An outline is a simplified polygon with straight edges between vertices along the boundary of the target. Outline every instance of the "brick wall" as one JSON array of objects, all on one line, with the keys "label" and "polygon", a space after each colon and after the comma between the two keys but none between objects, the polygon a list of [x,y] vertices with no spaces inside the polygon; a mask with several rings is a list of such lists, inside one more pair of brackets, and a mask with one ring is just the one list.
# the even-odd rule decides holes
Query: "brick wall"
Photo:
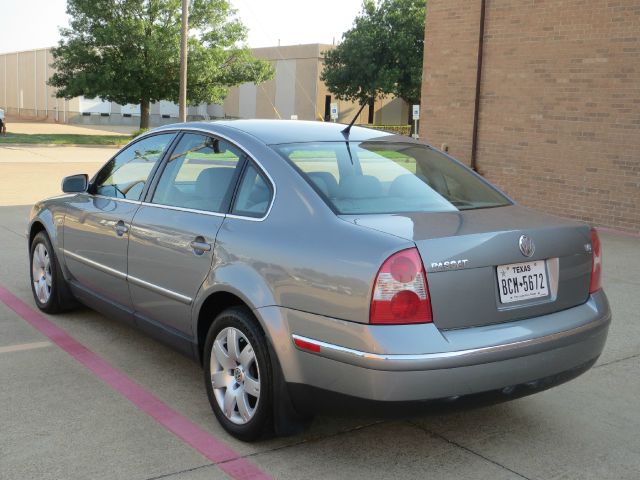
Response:
[{"label": "brick wall", "polygon": [[[522,204],[591,223],[633,232],[640,232],[640,0],[487,0],[477,159],[479,171]],[[421,137],[438,147],[447,142],[452,154],[464,161],[470,161],[479,24],[479,0],[428,0],[423,84]]]}]

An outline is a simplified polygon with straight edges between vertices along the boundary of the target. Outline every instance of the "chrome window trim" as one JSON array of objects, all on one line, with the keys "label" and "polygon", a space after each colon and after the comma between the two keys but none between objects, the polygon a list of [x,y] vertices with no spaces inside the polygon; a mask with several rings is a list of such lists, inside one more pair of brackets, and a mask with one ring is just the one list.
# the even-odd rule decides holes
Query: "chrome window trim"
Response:
[{"label": "chrome window trim", "polygon": [[141,202],[142,206],[159,208],[184,212],[200,214],[211,216],[220,217],[224,218],[229,215],[221,213],[189,208],[183,207],[174,206],[162,204],[158,204],[147,202]]},{"label": "chrome window trim", "polygon": [[[607,329],[611,319],[611,312],[607,313],[590,322],[575,328],[536,338],[492,346],[448,352],[417,354],[380,354],[361,351],[321,341],[296,334],[292,334],[293,344],[297,350],[348,364],[373,370],[392,371],[409,371],[454,368],[498,361],[536,353],[536,349],[540,351],[550,348],[549,343],[560,343],[552,348],[560,348],[564,339],[578,335],[583,335],[587,338],[596,334],[592,331]],[[295,344],[296,339],[320,347],[320,353],[304,349]]]},{"label": "chrome window trim", "polygon": [[155,130],[137,138],[131,141],[120,149],[116,154],[117,155],[123,150],[136,141],[141,140],[149,136],[162,133],[174,133],[178,134],[188,132],[196,132],[216,136],[234,145],[247,155],[258,167],[270,183],[273,191],[268,209],[263,217],[254,217],[201,210],[182,207],[178,207],[135,200],[124,199],[85,192],[83,193],[91,197],[100,198],[123,202],[169,209],[173,210],[210,215],[257,222],[261,222],[267,219],[272,209],[277,193],[276,183],[259,160],[257,160],[255,155],[246,148],[237,144],[237,142],[226,135],[213,131],[205,129],[192,127],[177,127],[164,130]]},{"label": "chrome window trim", "polygon": [[188,305],[192,303],[193,299],[187,296],[146,281],[99,263],[65,249],[62,249],[63,255],[68,256],[78,261],[117,278],[130,282],[135,285],[151,290],[164,296]]},{"label": "chrome window trim", "polygon": [[98,194],[93,194],[86,192],[84,192],[87,196],[96,198],[100,198],[108,200],[119,201],[121,202],[140,205],[142,202],[139,200],[134,200],[123,198],[112,197]]},{"label": "chrome window trim", "polygon": [[[243,152],[248,156],[250,160],[254,162],[268,180],[271,185],[273,193],[271,196],[269,207],[263,217],[253,217],[233,214],[229,213],[224,215],[229,218],[258,222],[264,221],[269,215],[272,209],[277,193],[276,183],[265,168],[260,161],[257,160],[255,154],[245,147],[238,144],[235,140],[224,134],[215,131],[194,127],[181,127],[178,131],[183,133],[190,132],[195,132],[208,134],[208,135],[217,137],[230,143]],[[199,213],[203,211],[197,210],[196,213]],[[152,204],[155,205],[163,205],[161,204]]]}]

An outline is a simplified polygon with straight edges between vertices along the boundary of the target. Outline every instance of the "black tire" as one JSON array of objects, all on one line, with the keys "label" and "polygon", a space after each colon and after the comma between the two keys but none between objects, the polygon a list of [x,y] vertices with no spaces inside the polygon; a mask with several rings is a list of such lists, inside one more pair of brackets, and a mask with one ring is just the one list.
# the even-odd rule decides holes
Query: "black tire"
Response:
[{"label": "black tire", "polygon": [[[74,301],[66,281],[63,275],[56,255],[46,231],[41,231],[35,235],[30,247],[29,264],[31,287],[35,302],[38,308],[43,311],[50,314],[58,313],[69,309],[75,305]],[[33,261],[34,253],[38,245],[43,245],[49,258],[48,270],[50,274],[51,281],[50,292],[48,299],[44,301],[39,297],[34,284],[34,274]]]},{"label": "black tire", "polygon": [[[213,322],[207,335],[204,350],[204,376],[205,386],[212,409],[218,420],[225,430],[233,436],[243,441],[251,442],[272,434],[273,430],[273,374],[267,341],[255,318],[246,307],[232,307],[220,313]],[[242,424],[235,423],[226,416],[216,398],[212,383],[211,360],[214,343],[217,336],[225,329],[231,327],[241,332],[253,349],[255,357],[255,366],[259,372],[259,399],[254,406],[255,410],[251,419]]]}]

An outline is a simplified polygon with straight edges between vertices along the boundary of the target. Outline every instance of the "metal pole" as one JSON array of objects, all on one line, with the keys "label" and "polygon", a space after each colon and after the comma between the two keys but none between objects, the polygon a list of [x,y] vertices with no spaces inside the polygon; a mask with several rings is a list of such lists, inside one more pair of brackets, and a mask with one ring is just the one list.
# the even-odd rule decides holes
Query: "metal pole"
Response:
[{"label": "metal pole", "polygon": [[48,64],[47,60],[48,54],[48,49],[44,49],[44,69],[45,91],[45,119],[48,120],[49,101],[49,97],[48,74]]},{"label": "metal pole", "polygon": [[38,111],[37,86],[37,50],[34,50],[34,104],[35,114],[36,120],[38,115]]},{"label": "metal pole", "polygon": [[2,57],[4,57],[4,107],[7,112],[8,112],[7,98],[7,58],[8,54],[6,54]]},{"label": "metal pole", "polygon": [[482,70],[485,24],[486,0],[481,0],[480,9],[480,16],[479,35],[477,57],[477,64],[474,111],[472,136],[471,157],[470,166],[474,171],[478,171],[477,162],[478,127],[479,117]]},{"label": "metal pole", "polygon": [[187,114],[187,56],[188,34],[188,16],[189,0],[182,0],[182,16],[181,39],[180,62],[180,80],[179,103],[179,116],[181,122],[186,122]]},{"label": "metal pole", "polygon": [[17,100],[18,114],[18,118],[21,118],[21,105],[20,84],[20,73],[19,75],[20,67],[20,56],[18,51],[16,54],[16,86]]}]

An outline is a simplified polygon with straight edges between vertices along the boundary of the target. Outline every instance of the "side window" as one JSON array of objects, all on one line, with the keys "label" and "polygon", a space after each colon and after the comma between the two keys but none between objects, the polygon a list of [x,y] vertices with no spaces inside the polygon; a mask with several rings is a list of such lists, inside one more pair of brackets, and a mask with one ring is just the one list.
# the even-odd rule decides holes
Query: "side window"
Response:
[{"label": "side window", "polygon": [[249,163],[246,168],[239,187],[233,209],[231,214],[254,217],[261,217],[266,214],[271,200],[272,194],[271,188],[269,183],[253,164]]},{"label": "side window", "polygon": [[152,203],[213,212],[225,212],[231,196],[231,187],[235,184],[236,172],[242,155],[240,151],[228,143],[205,135],[193,134],[185,134],[181,139],[166,165],[153,196]]},{"label": "side window", "polygon": [[155,165],[162,157],[164,151],[174,137],[174,133],[151,136],[135,143],[125,149],[107,163],[96,176],[95,183],[95,193],[104,196],[134,200],[139,200],[150,173]]}]

